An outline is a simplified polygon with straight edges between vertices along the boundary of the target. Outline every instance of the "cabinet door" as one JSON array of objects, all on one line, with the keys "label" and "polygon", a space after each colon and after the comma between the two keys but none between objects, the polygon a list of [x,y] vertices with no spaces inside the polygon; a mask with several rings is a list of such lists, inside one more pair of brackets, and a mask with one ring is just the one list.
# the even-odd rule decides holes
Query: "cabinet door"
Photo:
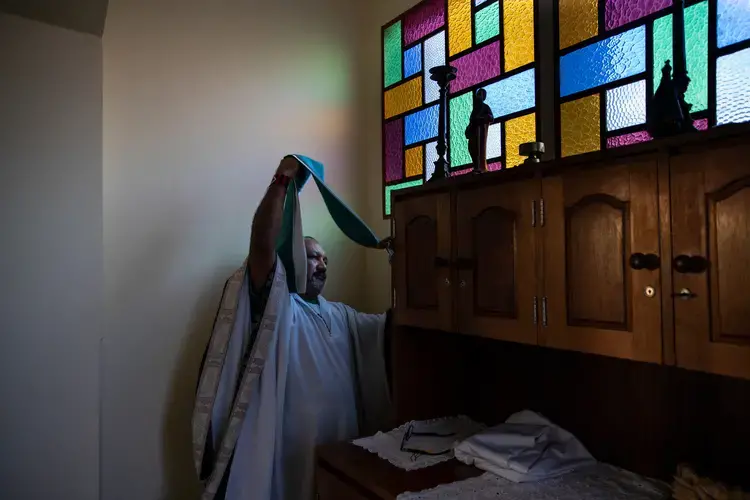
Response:
[{"label": "cabinet door", "polygon": [[541,186],[538,179],[459,192],[456,199],[456,239],[458,276],[459,282],[457,300],[459,329],[463,333],[532,344],[537,344],[537,331],[535,309],[536,284],[535,205],[541,195]]},{"label": "cabinet door", "polygon": [[540,333],[540,343],[548,346],[642,361],[662,362],[660,287],[660,271],[657,264],[653,270],[641,268],[644,258],[638,264],[639,271],[631,268],[630,261],[632,254],[645,254],[659,261],[659,241],[657,160],[643,160],[604,168],[577,172],[544,179],[545,225],[543,229],[545,295],[542,309],[543,323]]},{"label": "cabinet door", "polygon": [[427,328],[449,330],[452,325],[451,239],[450,204],[450,193],[438,193],[403,199],[394,204],[394,218],[396,238],[393,274],[395,286],[395,319],[398,324]]},{"label": "cabinet door", "polygon": [[732,376],[750,378],[750,295],[748,291],[750,280],[750,146],[742,145],[715,150],[675,156],[670,160],[673,246],[673,293],[678,295],[674,303],[676,355],[678,366]]}]

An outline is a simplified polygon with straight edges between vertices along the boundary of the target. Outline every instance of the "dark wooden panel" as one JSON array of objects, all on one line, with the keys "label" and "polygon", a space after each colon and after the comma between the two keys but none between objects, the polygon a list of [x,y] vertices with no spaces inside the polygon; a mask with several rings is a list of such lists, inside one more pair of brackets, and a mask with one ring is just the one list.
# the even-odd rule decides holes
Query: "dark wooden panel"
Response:
[{"label": "dark wooden panel", "polygon": [[492,207],[485,210],[472,220],[475,258],[476,262],[474,273],[474,313],[482,315],[495,315],[502,317],[515,319],[517,317],[516,290],[515,286],[516,272],[515,256],[516,252],[516,218],[514,213],[501,207]]},{"label": "dark wooden panel", "polygon": [[750,225],[747,218],[750,213],[750,175],[730,183],[717,191],[707,195],[707,230],[714,253],[712,257],[712,276],[713,320],[712,337],[715,342],[722,342],[750,344],[750,303],[746,290],[748,278],[750,274]]},{"label": "dark wooden panel", "polygon": [[675,263],[678,256],[688,256],[704,260],[708,267],[673,273],[673,293],[690,292],[688,299],[674,301],[676,360],[677,366],[750,379],[750,303],[746,284],[750,269],[750,159],[750,144],[746,143],[707,151],[697,151],[670,157],[672,230],[672,256]]},{"label": "dark wooden panel", "polygon": [[649,476],[669,480],[679,462],[692,463],[701,473],[750,488],[750,459],[747,452],[750,447],[750,382],[658,365],[472,337],[412,329],[399,331],[396,386],[398,411],[401,420],[442,416],[464,413],[488,424],[499,423],[516,411],[530,409],[539,412],[576,435],[597,459]]},{"label": "dark wooden panel", "polygon": [[418,309],[433,308],[438,308],[438,294],[435,286],[425,286],[425,283],[435,283],[435,259],[437,255],[437,221],[426,216],[419,216],[406,222],[405,235],[406,235],[405,248],[407,264],[406,268],[407,280],[406,297],[407,307]]},{"label": "dark wooden panel", "polygon": [[[427,468],[410,471],[400,469],[381,459],[375,454],[349,443],[337,443],[317,447],[318,470],[322,469],[337,478],[339,482],[356,485],[359,495],[362,489],[366,490],[368,499],[395,500],[399,494],[410,491],[414,492],[432,488],[444,484],[476,477],[482,473],[479,469],[465,465],[453,459]],[[353,496],[345,500],[356,500],[361,497]]]},{"label": "dark wooden panel", "polygon": [[569,325],[576,326],[628,330],[628,296],[626,284],[626,260],[628,203],[608,195],[589,195],[566,209],[566,264],[567,320]]}]

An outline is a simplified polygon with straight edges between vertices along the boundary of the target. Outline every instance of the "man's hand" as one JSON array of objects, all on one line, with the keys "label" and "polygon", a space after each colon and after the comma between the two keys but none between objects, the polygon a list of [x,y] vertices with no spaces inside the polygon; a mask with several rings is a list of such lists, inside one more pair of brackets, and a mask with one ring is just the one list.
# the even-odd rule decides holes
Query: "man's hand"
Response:
[{"label": "man's hand", "polygon": [[295,179],[299,170],[299,164],[298,160],[292,157],[285,157],[280,163],[279,167],[277,169],[276,174],[285,176],[290,178]]},{"label": "man's hand", "polygon": [[391,264],[394,253],[393,245],[394,239],[391,235],[390,237],[385,238],[378,243],[377,248],[380,249],[385,249],[388,253],[389,264],[390,262]]}]

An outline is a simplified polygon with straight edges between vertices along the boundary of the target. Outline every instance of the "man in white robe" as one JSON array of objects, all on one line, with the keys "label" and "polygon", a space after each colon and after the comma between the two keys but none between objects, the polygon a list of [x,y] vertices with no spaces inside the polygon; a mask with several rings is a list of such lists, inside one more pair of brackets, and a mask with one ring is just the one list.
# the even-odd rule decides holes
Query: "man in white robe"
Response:
[{"label": "man in white robe", "polygon": [[287,157],[281,163],[254,217],[248,261],[227,283],[212,337],[203,362],[193,423],[193,445],[195,464],[204,483],[203,500],[306,500],[314,497],[314,450],[317,445],[350,439],[381,429],[390,423],[390,403],[386,371],[386,314],[374,315],[362,314],[343,304],[327,302],[321,295],[326,281],[328,259],[321,245],[313,238],[304,238],[307,278],[304,293],[289,293],[287,270],[276,252],[287,188],[297,175],[300,162]]}]

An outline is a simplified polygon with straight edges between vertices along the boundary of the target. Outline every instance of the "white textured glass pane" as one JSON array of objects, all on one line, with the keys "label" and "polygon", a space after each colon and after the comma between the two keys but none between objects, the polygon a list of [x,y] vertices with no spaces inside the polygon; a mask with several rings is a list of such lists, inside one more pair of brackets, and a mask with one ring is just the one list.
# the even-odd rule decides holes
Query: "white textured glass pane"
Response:
[{"label": "white textured glass pane", "polygon": [[607,130],[611,131],[620,129],[645,123],[646,119],[646,83],[644,79],[636,82],[606,91],[606,108]]},{"label": "white textured glass pane", "polygon": [[435,171],[435,167],[434,163],[438,160],[437,147],[437,142],[432,142],[425,145],[425,180],[429,180]]},{"label": "white textured glass pane", "polygon": [[717,58],[716,66],[716,115],[717,125],[750,121],[750,48]]},{"label": "white textured glass pane", "polygon": [[489,85],[485,87],[487,94],[486,102],[491,108],[495,118],[499,118],[504,116],[531,108],[535,106],[535,75],[533,68],[504,79]]},{"label": "white textured glass pane", "polygon": [[488,132],[487,147],[487,153],[486,155],[487,159],[491,159],[499,157],[502,155],[502,124],[500,123],[490,125]]},{"label": "white textured glass pane", "polygon": [[482,4],[490,0],[474,0],[475,5],[477,5],[477,6]]},{"label": "white textured glass pane", "polygon": [[441,31],[424,41],[424,92],[425,104],[438,100],[439,96],[439,87],[436,82],[431,80],[429,70],[434,67],[445,65],[445,31]]}]

